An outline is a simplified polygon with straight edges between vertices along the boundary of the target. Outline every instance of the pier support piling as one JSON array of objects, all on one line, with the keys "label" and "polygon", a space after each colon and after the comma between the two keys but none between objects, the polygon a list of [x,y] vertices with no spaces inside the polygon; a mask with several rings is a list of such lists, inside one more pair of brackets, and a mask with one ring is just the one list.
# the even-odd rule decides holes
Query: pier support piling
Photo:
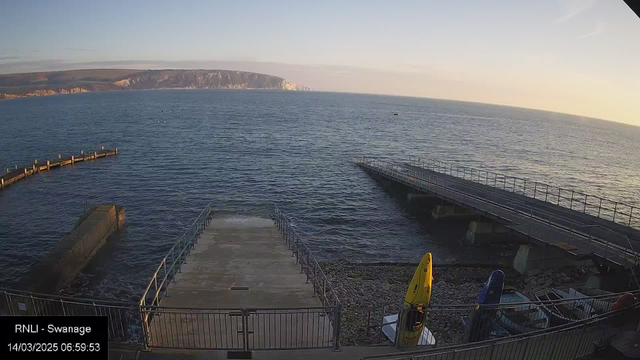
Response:
[{"label": "pier support piling", "polygon": [[437,205],[432,211],[432,218],[437,220],[438,219],[449,219],[472,218],[478,216],[467,209],[460,207],[452,205]]},{"label": "pier support piling", "polygon": [[505,242],[511,241],[510,236],[510,230],[502,225],[497,223],[476,221],[470,221],[468,230],[465,235],[465,243],[472,245],[480,245],[492,243]]},{"label": "pier support piling", "polygon": [[534,269],[564,267],[568,266],[585,265],[586,263],[590,263],[590,260],[584,261],[575,261],[566,256],[566,251],[552,246],[546,247],[542,247],[531,245],[520,245],[520,246],[513,262],[513,268],[521,274],[525,274]]}]

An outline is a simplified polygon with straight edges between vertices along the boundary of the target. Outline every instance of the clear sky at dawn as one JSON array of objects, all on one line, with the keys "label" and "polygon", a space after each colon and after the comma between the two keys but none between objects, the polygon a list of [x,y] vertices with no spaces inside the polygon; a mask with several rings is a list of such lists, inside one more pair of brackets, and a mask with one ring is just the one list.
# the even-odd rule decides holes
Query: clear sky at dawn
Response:
[{"label": "clear sky at dawn", "polygon": [[0,40],[0,73],[8,73],[85,68],[190,68],[246,70],[276,75],[318,90],[391,94],[473,101],[557,111],[640,125],[640,20],[622,0],[552,0],[530,1],[509,0],[397,1],[149,1],[0,1],[0,22],[4,33]]}]

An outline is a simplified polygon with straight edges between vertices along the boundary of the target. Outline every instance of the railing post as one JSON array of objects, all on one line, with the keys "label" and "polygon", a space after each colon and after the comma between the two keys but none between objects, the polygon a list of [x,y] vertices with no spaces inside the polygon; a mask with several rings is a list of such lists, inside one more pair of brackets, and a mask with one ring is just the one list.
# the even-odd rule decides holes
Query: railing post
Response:
[{"label": "railing post", "polygon": [[574,190],[572,190],[570,202],[570,208],[572,211],[572,206],[574,195]]},{"label": "railing post", "polygon": [[535,199],[536,198],[537,190],[537,182],[538,181],[534,182],[534,194],[533,198]]},{"label": "railing post", "polygon": [[583,213],[586,213],[586,208],[588,201],[588,196],[589,195],[585,194],[585,198],[584,202]]},{"label": "railing post", "polygon": [[[293,242],[291,243],[291,247],[290,249],[292,253],[291,257],[294,257],[297,250],[298,238],[294,236]],[[297,258],[296,261],[297,263]]]},{"label": "railing post", "polygon": [[617,207],[618,203],[616,202],[614,205],[614,212],[612,222],[615,222],[615,219],[617,211]]},{"label": "railing post", "polygon": [[13,304],[11,301],[11,297],[5,290],[4,292],[5,296],[7,305],[8,306],[10,315],[15,315],[14,312],[13,308]]},{"label": "railing post", "polygon": [[[341,319],[341,315],[342,305],[339,303],[335,306],[334,310],[335,314],[334,315],[334,344],[333,351],[340,351],[340,335]],[[368,327],[367,330],[368,332]]]},{"label": "railing post", "polygon": [[544,184],[546,185],[545,194],[545,202],[547,202],[548,194],[548,184]]},{"label": "railing post", "polygon": [[529,225],[529,227],[527,235],[529,239],[531,236],[530,234],[531,230],[531,226],[533,215],[533,210],[534,209],[530,208],[530,212]]},{"label": "railing post", "polygon": [[633,210],[634,207],[632,205],[630,209],[629,220],[628,225],[630,228],[632,216]]},{"label": "railing post", "polygon": [[592,228],[590,228],[589,231],[587,247],[586,253],[589,253],[590,248],[592,239]]},{"label": "railing post", "polygon": [[[169,278],[168,277],[166,265],[166,258],[163,260],[164,264],[164,269],[165,277]],[[163,295],[167,295],[168,293],[168,288],[169,288],[168,284],[166,284],[165,289],[165,294]]]},{"label": "railing post", "polygon": [[242,310],[242,322],[243,330],[242,328],[243,338],[243,349],[245,352],[248,351],[248,347],[249,343],[248,338],[249,331],[248,326],[248,320],[249,312],[244,307]]},{"label": "railing post", "polygon": [[561,188],[558,188],[557,204],[559,207],[560,198]]},{"label": "railing post", "polygon": [[[322,284],[323,298],[322,297],[323,306],[326,306],[326,278],[323,278]],[[314,263],[314,268],[315,266],[315,261]],[[314,276],[315,278],[315,273]]]},{"label": "railing post", "polygon": [[527,182],[525,178],[524,183],[523,192],[523,196],[526,196],[526,186]]},{"label": "railing post", "polygon": [[141,325],[143,341],[143,345],[145,349],[148,349],[150,341],[150,337],[148,329],[148,317],[145,316],[145,310],[142,304],[138,304],[139,315],[141,320],[142,326]]},{"label": "railing post", "polygon": [[598,213],[597,217],[600,218],[601,208],[602,202],[602,198],[599,198],[599,204]]},{"label": "railing post", "polygon": [[155,294],[158,295],[158,287],[157,278],[157,274],[154,274],[153,278],[154,282]]},{"label": "railing post", "polygon": [[[404,345],[403,334],[406,321],[407,312],[407,308],[403,305],[400,310],[396,323],[396,333],[394,341],[396,349],[401,349]],[[384,312],[382,315],[383,321],[382,319],[381,329],[384,323]]]}]

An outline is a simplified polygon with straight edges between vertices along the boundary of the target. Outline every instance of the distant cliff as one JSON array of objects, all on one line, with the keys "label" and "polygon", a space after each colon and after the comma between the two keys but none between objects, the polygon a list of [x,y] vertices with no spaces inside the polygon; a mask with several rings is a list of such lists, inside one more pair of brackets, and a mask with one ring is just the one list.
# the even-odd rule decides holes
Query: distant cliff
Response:
[{"label": "distant cliff", "polygon": [[257,73],[225,70],[145,70],[107,69],[93,69],[91,70],[80,70],[0,75],[0,99],[9,99],[25,97],[100,91],[126,90],[163,89],[268,89],[304,91],[310,89],[304,86],[287,81],[279,77]]}]

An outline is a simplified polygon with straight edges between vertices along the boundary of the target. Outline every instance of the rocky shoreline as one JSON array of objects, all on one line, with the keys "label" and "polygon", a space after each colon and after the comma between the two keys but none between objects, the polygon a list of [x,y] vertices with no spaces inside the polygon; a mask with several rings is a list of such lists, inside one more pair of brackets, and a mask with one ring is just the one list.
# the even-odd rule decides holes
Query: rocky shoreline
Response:
[{"label": "rocky shoreline", "polygon": [[[343,305],[341,336],[342,345],[391,345],[376,325],[380,324],[383,316],[397,313],[417,265],[408,263],[353,263],[345,261],[333,261],[320,264]],[[427,326],[438,340],[438,346],[460,342],[463,335],[461,317],[468,315],[471,307],[458,305],[474,304],[478,293],[492,270],[499,269],[505,272],[505,287],[513,288],[529,296],[536,292],[556,287],[562,288],[582,286],[593,269],[585,267],[572,267],[549,269],[525,277],[508,266],[487,264],[449,264],[442,266],[434,266],[432,305],[445,305],[450,308],[431,309],[427,316]]]}]

